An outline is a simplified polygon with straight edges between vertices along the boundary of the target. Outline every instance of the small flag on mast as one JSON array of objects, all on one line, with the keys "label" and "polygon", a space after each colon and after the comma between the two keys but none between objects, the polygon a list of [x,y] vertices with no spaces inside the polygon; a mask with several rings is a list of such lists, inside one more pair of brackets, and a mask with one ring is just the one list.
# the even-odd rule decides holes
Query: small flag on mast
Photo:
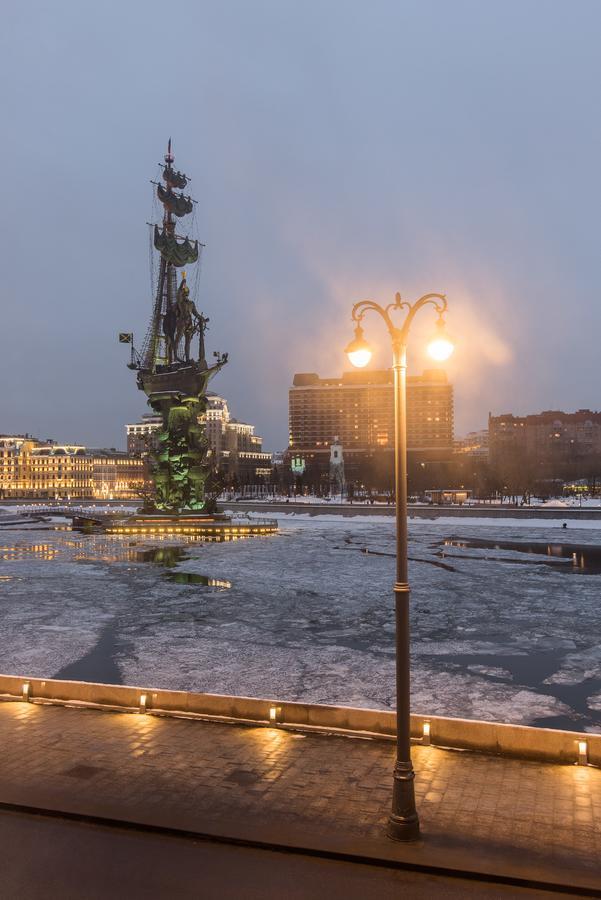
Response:
[{"label": "small flag on mast", "polygon": [[128,344],[133,342],[133,333],[126,333],[120,332],[119,335],[119,342],[121,343]]}]

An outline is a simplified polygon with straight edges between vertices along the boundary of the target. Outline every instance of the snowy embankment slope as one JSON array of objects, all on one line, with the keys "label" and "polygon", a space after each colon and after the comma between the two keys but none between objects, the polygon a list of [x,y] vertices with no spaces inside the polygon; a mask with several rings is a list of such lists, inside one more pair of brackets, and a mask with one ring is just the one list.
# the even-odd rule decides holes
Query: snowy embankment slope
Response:
[{"label": "snowy embankment slope", "polygon": [[[423,527],[442,526],[450,528],[457,527],[517,528],[538,529],[545,531],[549,529],[558,529],[564,531],[572,531],[582,529],[591,529],[601,532],[601,520],[581,518],[567,521],[561,518],[553,519],[546,519],[514,517],[492,518],[478,516],[475,512],[474,515],[466,515],[459,517],[441,515],[435,518],[422,518],[409,515],[410,527]],[[394,513],[389,516],[362,514],[355,516],[347,516],[334,512],[323,513],[317,516],[302,512],[270,512],[266,509],[265,511],[245,513],[252,518],[272,518],[284,522],[336,523],[352,527],[352,523],[378,525],[394,522]],[[229,506],[226,511],[232,514],[239,512]]]}]

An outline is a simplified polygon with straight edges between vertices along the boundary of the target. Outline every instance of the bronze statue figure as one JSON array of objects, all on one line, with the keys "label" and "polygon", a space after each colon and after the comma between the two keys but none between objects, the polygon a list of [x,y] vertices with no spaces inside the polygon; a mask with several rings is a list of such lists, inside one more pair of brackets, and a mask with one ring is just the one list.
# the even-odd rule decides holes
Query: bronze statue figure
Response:
[{"label": "bronze statue figure", "polygon": [[199,314],[194,302],[190,297],[190,292],[186,280],[185,271],[177,292],[176,303],[177,327],[176,325],[175,344],[177,350],[183,338],[184,345],[184,359],[180,361],[191,362],[191,345],[192,339],[196,333],[200,333],[203,327],[202,323],[203,317]]},{"label": "bronze statue figure", "polygon": [[198,320],[198,326],[197,328],[199,336],[199,342],[198,359],[200,364],[206,366],[206,354],[204,337],[208,324],[210,320],[201,313]]},{"label": "bronze statue figure", "polygon": [[178,320],[177,311],[173,305],[168,305],[163,316],[163,332],[165,339],[165,346],[168,366],[177,361],[177,345],[178,341],[176,337],[177,324]]}]

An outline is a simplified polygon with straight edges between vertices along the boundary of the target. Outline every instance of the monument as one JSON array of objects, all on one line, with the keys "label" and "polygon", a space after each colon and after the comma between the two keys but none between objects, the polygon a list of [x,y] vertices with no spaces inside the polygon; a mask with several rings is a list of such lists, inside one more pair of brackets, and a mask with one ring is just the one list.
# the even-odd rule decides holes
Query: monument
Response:
[{"label": "monument", "polygon": [[162,170],[162,183],[156,184],[156,195],[163,208],[162,224],[153,224],[153,245],[159,256],[152,314],[141,351],[136,351],[131,334],[120,334],[120,340],[131,344],[130,368],[137,371],[137,387],[145,392],[151,409],[162,418],[162,425],[158,438],[159,448],[152,458],[151,478],[154,484],[153,511],[171,514],[214,512],[214,500],[207,497],[206,489],[211,467],[207,460],[208,441],[204,432],[203,418],[206,408],[206,393],[209,380],[227,363],[227,354],[214,353],[215,361],[211,366],[206,361],[205,334],[209,320],[198,310],[192,297],[184,267],[198,263],[202,245],[186,236],[182,237],[176,232],[176,221],[192,213],[195,201],[183,192],[189,181],[187,176],[173,167],[174,159],[170,139]]},{"label": "monument", "polygon": [[195,201],[183,192],[189,183],[189,177],[175,168],[170,138],[159,182],[155,182],[157,198],[162,207],[162,223],[151,223],[153,249],[157,253],[152,314],[141,351],[135,349],[132,333],[120,332],[119,341],[131,345],[129,368],[137,372],[137,385],[146,395],[153,412],[161,417],[158,448],[151,456],[151,477],[154,489],[140,516],[121,522],[110,530],[119,533],[174,531],[205,533],[214,529],[215,523],[230,521],[216,512],[216,500],[220,484],[209,454],[209,444],[205,431],[208,383],[228,361],[227,353],[213,353],[214,362],[210,365],[206,360],[205,335],[209,319],[197,308],[194,295],[199,277],[193,278],[194,292],[190,287],[185,267],[197,265],[203,246],[198,240],[177,232],[177,221],[193,213]]}]

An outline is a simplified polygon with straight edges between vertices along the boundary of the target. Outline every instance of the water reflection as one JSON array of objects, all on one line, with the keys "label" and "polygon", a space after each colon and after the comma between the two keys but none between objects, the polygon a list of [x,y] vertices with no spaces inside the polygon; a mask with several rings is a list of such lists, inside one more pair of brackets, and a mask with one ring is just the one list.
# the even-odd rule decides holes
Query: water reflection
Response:
[{"label": "water reflection", "polygon": [[133,548],[133,560],[139,562],[150,562],[167,567],[172,567],[187,557],[183,547],[179,546],[168,545],[168,546],[157,547]]},{"label": "water reflection", "polygon": [[[59,557],[82,563],[151,563],[167,569],[171,569],[189,557],[186,551],[189,545],[202,546],[202,542],[182,536],[178,536],[178,543],[173,543],[173,538],[154,537],[152,544],[136,541],[124,536],[108,536],[101,534],[84,535],[72,532],[68,535],[61,535],[61,539],[56,543],[43,543],[29,544],[21,540],[12,546],[0,546],[0,560],[11,561],[21,561],[32,560],[51,561]],[[224,590],[231,588],[231,581],[190,572],[176,571],[163,573],[177,584],[194,584]],[[10,581],[12,576],[2,575],[0,581]]]},{"label": "water reflection", "polygon": [[179,584],[198,584],[223,590],[231,589],[232,583],[228,580],[212,578],[201,574],[182,571],[165,573],[165,577]]},{"label": "water reflection", "polygon": [[19,561],[36,560],[51,561],[61,557],[80,562],[103,562],[107,563],[122,562],[150,562],[169,567],[176,564],[186,557],[183,539],[174,544],[157,538],[158,546],[117,537],[107,537],[103,535],[78,535],[70,531],[69,536],[65,536],[55,543],[39,543],[31,544],[21,540],[12,545],[0,546],[0,560],[9,561]]},{"label": "water reflection", "polygon": [[[537,564],[552,565],[560,571],[591,575],[601,574],[601,547],[597,545],[582,545],[552,542],[495,541],[482,539],[449,538],[442,542],[441,546],[462,549],[496,550],[500,551],[507,550],[527,554],[546,556],[547,560],[537,560]],[[505,562],[515,564],[532,564],[533,561],[499,556],[486,555],[471,558],[482,559]],[[443,550],[441,556],[451,555]]]},{"label": "water reflection", "polygon": [[44,543],[31,545],[23,544],[18,544],[11,546],[4,546],[0,547],[0,560],[7,561],[30,559],[52,560],[57,556],[58,552],[57,548],[53,545]]}]

